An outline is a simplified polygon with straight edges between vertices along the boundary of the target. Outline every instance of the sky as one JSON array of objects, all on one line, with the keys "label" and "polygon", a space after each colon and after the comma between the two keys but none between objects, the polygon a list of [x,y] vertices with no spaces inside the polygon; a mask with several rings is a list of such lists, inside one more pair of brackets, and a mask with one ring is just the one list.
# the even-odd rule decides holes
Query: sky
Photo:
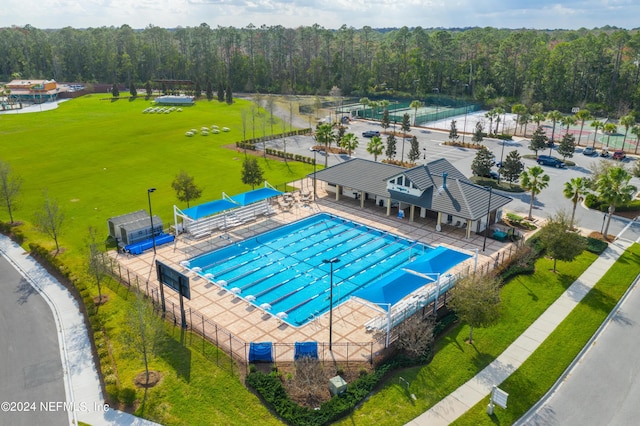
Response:
[{"label": "sky", "polygon": [[128,25],[135,29],[142,29],[151,25],[165,28],[194,27],[204,23],[215,29],[217,26],[243,28],[251,24],[257,27],[279,25],[290,28],[317,24],[323,28],[336,29],[344,25],[358,29],[367,26],[374,28],[415,27],[432,28],[436,27],[447,28],[477,27],[548,29],[590,29],[607,25],[629,29],[640,27],[640,0],[569,0],[560,2],[549,0],[297,0],[2,0],[0,7],[0,27],[29,25],[42,29],[70,27],[81,28]]}]

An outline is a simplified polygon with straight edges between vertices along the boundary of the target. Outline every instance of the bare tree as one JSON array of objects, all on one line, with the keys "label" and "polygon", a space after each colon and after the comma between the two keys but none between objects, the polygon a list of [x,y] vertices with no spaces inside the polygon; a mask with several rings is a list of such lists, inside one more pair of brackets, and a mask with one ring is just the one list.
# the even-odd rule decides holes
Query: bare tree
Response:
[{"label": "bare tree", "polygon": [[296,370],[295,375],[291,383],[291,393],[299,400],[303,400],[306,405],[312,407],[318,406],[326,393],[327,375],[318,359],[310,357],[303,357],[296,360],[295,365]]},{"label": "bare tree", "polygon": [[411,356],[415,358],[425,357],[430,355],[434,339],[434,322],[432,316],[422,317],[418,314],[410,317],[398,326],[398,336],[395,342],[398,348],[405,351]]},{"label": "bare tree", "polygon": [[89,273],[95,280],[98,290],[98,300],[95,306],[100,306],[103,302],[103,298],[101,290],[101,285],[104,278],[106,277],[107,273],[106,255],[98,246],[96,239],[96,231],[94,227],[89,227],[88,232],[89,236],[88,247],[87,269]]},{"label": "bare tree", "polygon": [[65,220],[64,213],[60,208],[57,200],[52,200],[49,196],[46,190],[44,192],[44,202],[40,210],[35,213],[35,224],[39,231],[50,237],[54,240],[56,247],[56,253],[59,253],[59,236]]},{"label": "bare tree", "polygon": [[127,312],[126,321],[126,326],[123,328],[120,336],[126,347],[131,351],[141,356],[145,370],[145,384],[149,385],[149,362],[151,358],[157,355],[159,349],[165,338],[164,320],[160,316],[155,314],[152,306],[148,299],[146,299],[143,293],[136,290],[136,298],[133,309]]},{"label": "bare tree", "polygon": [[20,191],[22,180],[21,178],[12,174],[10,165],[0,160],[0,195],[1,195],[10,218],[10,223],[14,223],[13,217],[13,213],[16,208],[16,199]]}]

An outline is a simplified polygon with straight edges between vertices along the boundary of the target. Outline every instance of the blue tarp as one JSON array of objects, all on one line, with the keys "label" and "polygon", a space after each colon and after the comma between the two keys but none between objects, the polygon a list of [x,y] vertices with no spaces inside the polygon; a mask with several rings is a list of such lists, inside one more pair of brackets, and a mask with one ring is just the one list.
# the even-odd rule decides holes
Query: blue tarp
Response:
[{"label": "blue tarp", "polygon": [[197,220],[201,218],[209,216],[231,209],[239,207],[239,205],[233,202],[227,200],[221,199],[223,200],[216,200],[212,201],[196,206],[183,210],[183,213],[193,220]]},{"label": "blue tarp", "polygon": [[275,197],[282,194],[282,192],[268,187],[264,187],[258,189],[247,192],[229,197],[234,201],[243,206],[247,205],[270,198]]},{"label": "blue tarp", "polygon": [[318,359],[318,348],[317,342],[295,342],[295,349],[294,360],[296,360],[303,357],[307,357],[311,358]]},{"label": "blue tarp", "polygon": [[[150,238],[145,240],[135,243],[127,245],[123,248],[126,252],[137,255],[142,253],[146,250],[152,248],[154,242],[152,238]],[[175,241],[174,240],[174,235],[168,234],[160,234],[155,237],[155,245],[158,246]]]},{"label": "blue tarp", "polygon": [[249,362],[273,362],[272,351],[272,342],[258,342],[260,343],[250,342],[249,358]]}]

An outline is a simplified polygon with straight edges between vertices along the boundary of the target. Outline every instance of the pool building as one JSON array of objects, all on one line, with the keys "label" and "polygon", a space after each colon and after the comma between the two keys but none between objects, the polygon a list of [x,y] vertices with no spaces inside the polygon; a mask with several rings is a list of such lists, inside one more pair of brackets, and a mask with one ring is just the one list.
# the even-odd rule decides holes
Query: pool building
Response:
[{"label": "pool building", "polygon": [[[315,342],[320,359],[367,360],[387,345],[396,325],[413,313],[437,305],[461,273],[468,273],[481,263],[495,263],[487,256],[509,248],[509,242],[490,240],[486,252],[479,252],[487,226],[498,220],[510,198],[473,184],[444,159],[411,169],[356,159],[317,172],[317,183],[310,177],[292,184],[300,189],[293,194],[281,192],[267,184],[259,189],[186,209],[174,209],[174,230],[178,235],[175,242],[158,250],[158,258],[187,274],[191,280],[191,300],[185,301],[189,326],[213,341],[239,361],[250,359],[249,348],[263,343],[275,361],[287,361],[295,358],[294,344]],[[153,274],[154,258],[150,252],[137,256],[120,257],[121,275],[137,285]],[[168,313],[180,313],[176,293],[165,290]],[[146,290],[157,302],[160,294],[157,283],[146,279]],[[317,184],[317,198],[308,195]]]}]

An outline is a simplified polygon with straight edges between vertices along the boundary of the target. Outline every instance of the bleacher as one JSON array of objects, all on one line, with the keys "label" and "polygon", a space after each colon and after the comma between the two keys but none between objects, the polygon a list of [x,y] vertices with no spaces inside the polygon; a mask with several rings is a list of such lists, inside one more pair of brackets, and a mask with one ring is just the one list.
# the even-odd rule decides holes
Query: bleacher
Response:
[{"label": "bleacher", "polygon": [[196,239],[207,237],[217,230],[222,231],[236,227],[248,222],[256,220],[258,216],[263,215],[268,216],[276,213],[266,200],[265,202],[257,203],[243,207],[239,207],[228,212],[206,217],[198,220],[185,223],[185,228],[191,238]]}]

